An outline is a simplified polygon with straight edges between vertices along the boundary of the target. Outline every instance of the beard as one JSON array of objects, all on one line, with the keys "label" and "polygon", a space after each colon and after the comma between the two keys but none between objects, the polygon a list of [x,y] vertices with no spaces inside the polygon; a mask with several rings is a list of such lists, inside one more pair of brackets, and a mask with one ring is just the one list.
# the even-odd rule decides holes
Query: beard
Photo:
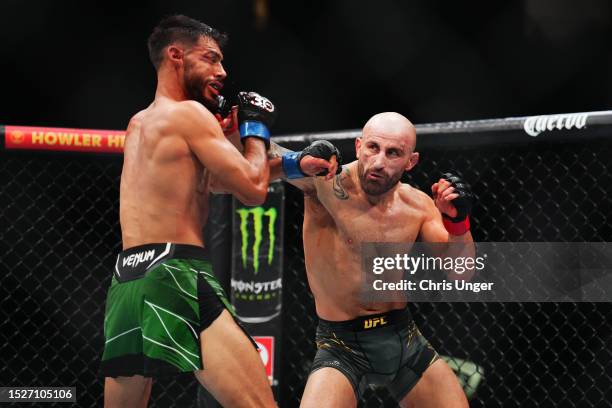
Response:
[{"label": "beard", "polygon": [[381,195],[392,189],[400,180],[402,176],[403,172],[397,174],[389,175],[382,173],[382,177],[376,181],[372,181],[367,179],[368,172],[365,171],[362,164],[358,161],[358,173],[361,189],[367,194],[372,196],[376,196]]},{"label": "beard", "polygon": [[204,93],[209,81],[201,77],[192,74],[192,70],[186,65],[184,75],[184,84],[187,97],[200,103],[212,112],[215,113],[218,107],[218,103],[216,98],[212,99],[206,97]]}]

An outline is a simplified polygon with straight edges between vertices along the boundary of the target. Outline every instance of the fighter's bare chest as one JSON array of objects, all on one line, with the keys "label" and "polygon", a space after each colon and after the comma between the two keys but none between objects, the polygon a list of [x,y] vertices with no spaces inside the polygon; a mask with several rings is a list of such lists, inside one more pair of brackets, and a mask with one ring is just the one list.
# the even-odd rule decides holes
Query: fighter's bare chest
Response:
[{"label": "fighter's bare chest", "polygon": [[411,206],[401,203],[397,203],[384,207],[372,207],[359,202],[350,202],[353,200],[346,200],[343,204],[335,209],[333,216],[336,222],[336,227],[342,238],[354,243],[365,242],[412,242],[417,238],[423,219],[422,214]]}]

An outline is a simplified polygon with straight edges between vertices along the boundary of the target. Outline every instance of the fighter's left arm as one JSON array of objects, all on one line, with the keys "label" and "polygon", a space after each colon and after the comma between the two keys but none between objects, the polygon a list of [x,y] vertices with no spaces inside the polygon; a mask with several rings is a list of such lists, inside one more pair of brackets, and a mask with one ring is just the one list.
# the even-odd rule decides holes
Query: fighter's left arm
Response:
[{"label": "fighter's left arm", "polygon": [[[436,256],[475,258],[475,248],[470,229],[469,217],[471,210],[473,197],[469,185],[457,175],[452,173],[446,173],[432,187],[433,200],[429,199],[426,208],[425,219],[421,227],[420,236],[422,241],[433,243],[446,243],[451,245],[438,245],[434,246],[442,251]],[[451,277],[455,279],[461,279],[470,280],[475,272],[473,268],[457,277],[454,273]]]},{"label": "fighter's left arm", "polygon": [[[303,150],[304,154],[300,154],[303,152],[294,152],[275,143],[271,142],[268,154],[270,173],[270,181],[281,179],[295,186],[306,193],[313,193],[315,190],[315,176],[321,176],[326,180],[330,180],[341,166],[334,154],[328,159],[324,158],[326,153],[321,154],[320,149]],[[223,180],[211,177],[209,188],[212,193],[224,193]]]},{"label": "fighter's left arm", "polygon": [[[236,149],[242,153],[243,153],[243,146],[240,140],[240,134],[238,128],[238,106],[232,106],[229,113],[223,118],[220,113],[215,113],[214,115],[222,129],[225,136]],[[211,194],[227,194],[229,193],[228,189],[224,186],[222,179],[209,175],[208,188]]]},{"label": "fighter's left arm", "polygon": [[340,154],[336,147],[329,142],[324,140],[320,140],[314,142],[302,151],[294,152],[275,143],[271,143],[268,155],[270,167],[270,180],[282,179],[306,192],[314,190],[315,176],[320,176],[329,181],[333,176],[341,170],[341,159]]},{"label": "fighter's left arm", "polygon": [[[313,176],[324,176],[326,180],[331,179],[341,165],[340,153],[332,144],[326,141],[316,141],[301,152],[294,152],[271,141],[268,153],[270,172],[270,181],[281,179],[286,181],[306,192],[315,192],[314,180]],[[238,130],[238,107],[234,105],[224,118],[221,107],[215,115],[226,138],[241,152],[243,151]],[[211,177],[209,185],[209,190],[214,193],[222,193],[226,190],[222,179]],[[221,97],[220,105],[226,100]]]}]

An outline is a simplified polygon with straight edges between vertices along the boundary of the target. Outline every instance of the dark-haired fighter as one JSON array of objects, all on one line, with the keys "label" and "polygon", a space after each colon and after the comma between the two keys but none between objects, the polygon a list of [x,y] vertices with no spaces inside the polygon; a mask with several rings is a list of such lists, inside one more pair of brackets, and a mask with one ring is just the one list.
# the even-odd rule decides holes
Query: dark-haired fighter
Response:
[{"label": "dark-haired fighter", "polygon": [[[415,151],[416,135],[414,126],[404,117],[396,113],[384,113],[373,116],[366,124],[361,137],[356,140],[357,160],[345,166],[342,172],[329,181],[321,177],[304,177],[294,160],[301,155],[276,149],[282,160],[271,161],[271,178],[284,177],[305,192],[305,210],[303,231],[304,251],[308,282],[314,297],[319,323],[316,336],[317,351],[301,403],[301,407],[355,407],[366,384],[386,385],[402,407],[417,407],[462,408],[467,406],[467,401],[455,375],[418,330],[404,301],[382,303],[364,303],[361,296],[363,284],[362,280],[360,243],[365,242],[412,243],[418,238],[425,242],[452,242],[467,243],[464,252],[455,256],[475,256],[468,220],[471,196],[468,186],[456,176],[448,174],[432,186],[433,200],[427,194],[399,181],[404,171],[409,171],[416,165],[419,157]],[[329,144],[327,155],[337,154],[335,148]],[[367,324],[377,317],[379,325]]]},{"label": "dark-haired fighter", "polygon": [[[157,71],[158,85],[153,103],[130,120],[127,131],[120,191],[120,215],[123,249],[117,259],[107,299],[104,328],[105,346],[101,367],[105,380],[105,407],[143,407],[147,404],[151,388],[151,377],[167,373],[194,372],[197,378],[224,407],[272,407],[275,403],[260,357],[252,343],[235,321],[232,310],[203,253],[202,230],[207,218],[209,185],[213,179],[222,179],[225,188],[244,203],[255,205],[263,202],[267,193],[269,174],[266,147],[269,143],[268,127],[273,120],[274,106],[266,99],[254,93],[239,93],[238,118],[244,156],[229,142],[212,112],[216,112],[218,96],[226,76],[221,48],[226,37],[205,24],[184,16],[172,16],[161,21],[149,38],[150,57]],[[228,121],[237,120],[235,115],[224,121],[223,126],[231,127]]]}]

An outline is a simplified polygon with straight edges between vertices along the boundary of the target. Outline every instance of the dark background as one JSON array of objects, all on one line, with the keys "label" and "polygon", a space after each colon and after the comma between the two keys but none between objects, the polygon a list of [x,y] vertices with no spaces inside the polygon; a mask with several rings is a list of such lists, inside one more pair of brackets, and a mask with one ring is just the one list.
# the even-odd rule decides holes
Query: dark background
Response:
[{"label": "dark background", "polygon": [[[183,13],[230,33],[225,65],[229,75],[227,93],[248,88],[270,97],[280,110],[275,134],[360,128],[373,113],[390,110],[404,113],[416,123],[567,112],[601,110],[612,106],[612,5],[606,0],[576,1],[565,0],[452,2],[439,0],[395,1],[260,1],[256,0],[116,2],[3,0],[0,5],[0,29],[3,51],[0,61],[1,79],[0,124],[124,129],[130,116],[150,103],[154,95],[155,75],[146,52],[146,39],[152,28],[164,14]],[[255,12],[260,4],[263,14]]]}]

